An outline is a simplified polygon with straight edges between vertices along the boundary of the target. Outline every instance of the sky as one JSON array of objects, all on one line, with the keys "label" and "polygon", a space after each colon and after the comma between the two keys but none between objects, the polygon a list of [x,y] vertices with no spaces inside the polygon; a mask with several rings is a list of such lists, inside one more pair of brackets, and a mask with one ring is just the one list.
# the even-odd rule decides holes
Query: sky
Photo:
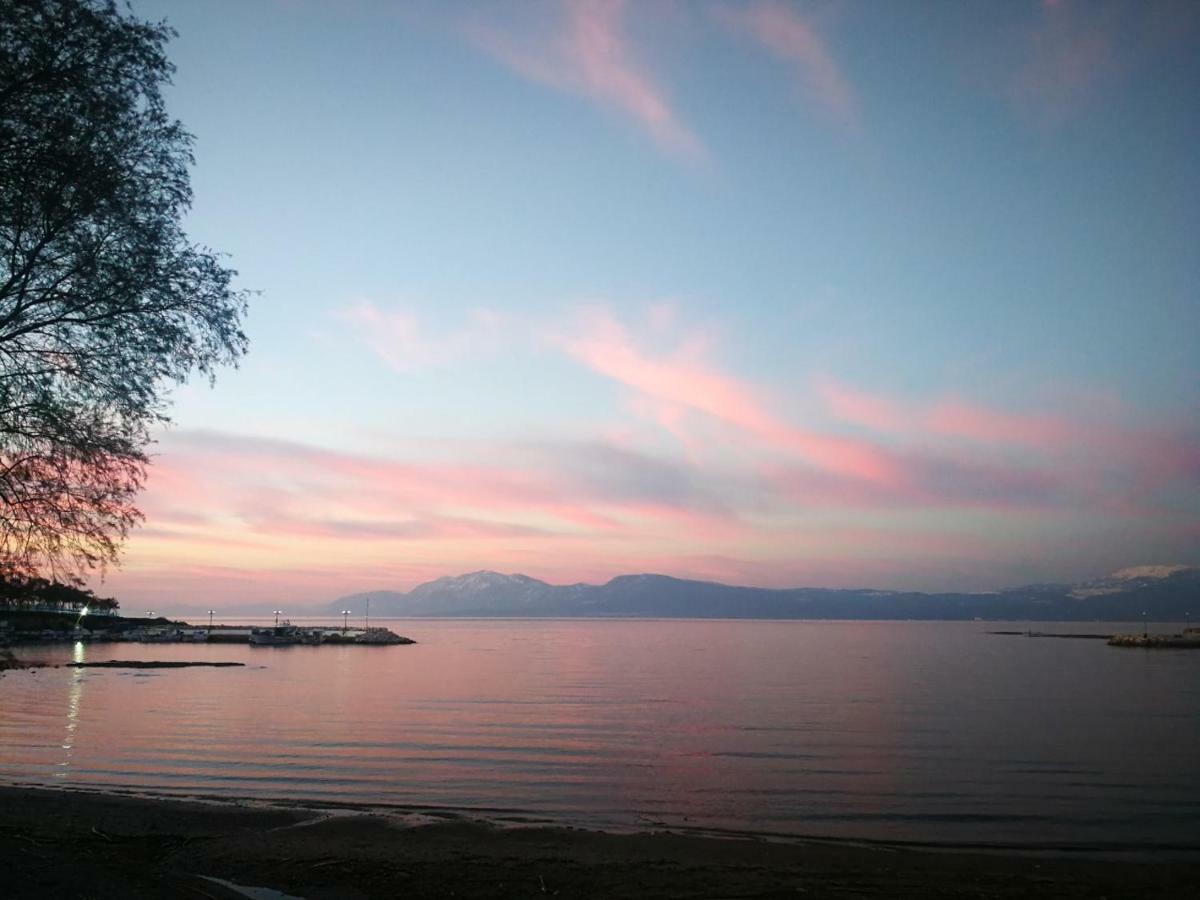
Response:
[{"label": "sky", "polygon": [[470,3],[351,0],[133,0],[135,14],[175,26],[169,108],[197,138],[189,235],[228,256],[252,298],[244,364],[174,391],[173,425],[158,435],[139,527],[99,590],[136,605],[314,603],[364,589],[404,589],[442,575],[492,568],[570,584],[643,571],[753,585],[975,590],[1091,578],[1131,564],[1200,563],[1200,103],[1200,5],[1169,0],[939,3],[616,0]]}]

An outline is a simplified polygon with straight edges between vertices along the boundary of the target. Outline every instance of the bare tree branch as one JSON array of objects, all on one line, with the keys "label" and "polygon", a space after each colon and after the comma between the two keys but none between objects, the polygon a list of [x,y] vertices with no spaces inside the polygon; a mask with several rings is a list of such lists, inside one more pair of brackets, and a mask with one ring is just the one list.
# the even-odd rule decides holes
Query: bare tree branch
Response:
[{"label": "bare tree branch", "polygon": [[144,479],[151,426],[166,420],[166,390],[197,372],[211,379],[218,367],[236,363],[247,347],[241,327],[248,294],[232,288],[233,272],[210,250],[191,242],[180,225],[191,201],[192,137],[166,111],[161,92],[174,70],[163,49],[174,34],[166,24],[143,22],[121,11],[112,0],[0,0],[0,574],[45,572],[71,575],[115,562],[123,539],[142,517],[134,504]]}]

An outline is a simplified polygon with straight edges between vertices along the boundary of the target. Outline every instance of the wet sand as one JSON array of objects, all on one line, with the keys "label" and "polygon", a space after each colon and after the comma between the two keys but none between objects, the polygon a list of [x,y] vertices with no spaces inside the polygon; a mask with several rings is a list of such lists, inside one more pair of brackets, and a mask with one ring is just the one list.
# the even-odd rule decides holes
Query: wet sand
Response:
[{"label": "wet sand", "polygon": [[0,860],[5,898],[243,898],[212,878],[242,886],[265,887],[301,898],[445,897],[762,898],[773,897],[1010,898],[1021,897],[1192,898],[1200,896],[1200,863],[1104,860],[1055,855],[935,850],[816,841],[781,842],[662,833],[619,835],[560,827],[502,828],[457,818],[416,826],[398,816],[363,810],[319,810],[297,807],[223,804],[0,786]]}]

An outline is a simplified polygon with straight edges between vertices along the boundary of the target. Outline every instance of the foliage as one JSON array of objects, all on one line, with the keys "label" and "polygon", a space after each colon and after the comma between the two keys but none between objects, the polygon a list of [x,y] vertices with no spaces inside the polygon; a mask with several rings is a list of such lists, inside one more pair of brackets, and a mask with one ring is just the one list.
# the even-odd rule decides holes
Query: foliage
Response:
[{"label": "foliage", "polygon": [[92,590],[76,585],[67,584],[34,576],[0,576],[0,606],[17,609],[77,609],[88,608],[90,612],[106,611],[114,612],[120,605],[115,599],[97,597]]},{"label": "foliage", "polygon": [[236,362],[247,346],[241,327],[247,295],[231,286],[234,274],[212,251],[189,240],[180,223],[191,202],[192,136],[166,112],[162,92],[174,70],[163,49],[174,33],[164,23],[144,23],[120,11],[111,0],[0,0],[0,573],[75,574],[114,562],[124,537],[141,516],[134,501],[143,481],[151,428],[166,421],[167,391],[196,371],[210,378],[219,366]]}]

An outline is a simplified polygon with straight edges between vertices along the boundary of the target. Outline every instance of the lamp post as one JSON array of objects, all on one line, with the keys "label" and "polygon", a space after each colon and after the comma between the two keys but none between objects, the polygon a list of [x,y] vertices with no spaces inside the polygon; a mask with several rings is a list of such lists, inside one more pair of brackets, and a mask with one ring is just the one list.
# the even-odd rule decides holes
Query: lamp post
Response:
[{"label": "lamp post", "polygon": [[273,611],[275,619],[274,620],[276,627],[279,623],[279,615],[283,612],[277,609]]},{"label": "lamp post", "polygon": [[370,601],[369,596],[366,600],[365,610],[364,629],[369,629],[369,613]]},{"label": "lamp post", "polygon": [[344,617],[343,634],[347,633],[348,627],[348,616],[351,611],[345,609],[341,611]]},{"label": "lamp post", "polygon": [[147,611],[147,617],[150,618],[154,618],[157,616],[156,615],[155,611]]},{"label": "lamp post", "polygon": [[212,630],[213,621],[213,617],[215,610],[208,610],[209,620],[209,629]]},{"label": "lamp post", "polygon": [[1144,637],[1148,636],[1147,617],[1146,611],[1143,611],[1142,615],[1143,619],[1143,633]]}]

